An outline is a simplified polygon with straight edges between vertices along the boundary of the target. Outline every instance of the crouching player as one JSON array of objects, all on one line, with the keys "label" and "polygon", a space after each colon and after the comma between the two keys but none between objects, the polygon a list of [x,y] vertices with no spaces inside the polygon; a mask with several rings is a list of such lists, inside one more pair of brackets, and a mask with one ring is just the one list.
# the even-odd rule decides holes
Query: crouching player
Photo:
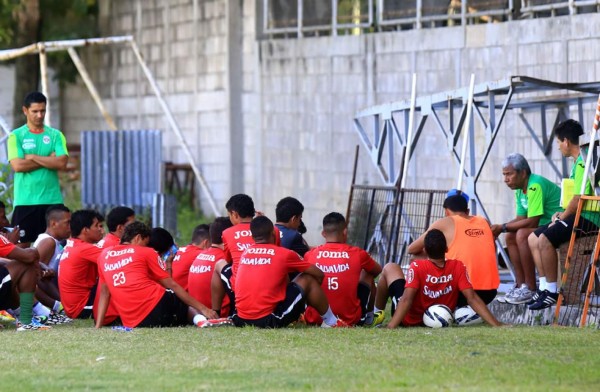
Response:
[{"label": "crouching player", "polygon": [[[304,311],[307,304],[315,308],[323,319],[322,327],[343,327],[347,325],[333,314],[321,286],[324,275],[320,269],[303,260],[293,251],[275,245],[276,237],[273,223],[266,217],[260,216],[253,219],[249,227],[255,243],[247,249],[241,256],[236,276],[235,293],[237,312],[233,317],[234,325],[241,327],[248,325],[263,328],[281,328],[297,320]],[[288,275],[292,272],[301,272],[293,281],[289,282]]]},{"label": "crouching player", "polygon": [[[337,212],[333,212],[326,215],[323,219],[323,228],[322,235],[326,239],[326,243],[307,252],[304,257],[306,261],[315,265],[324,272],[325,277],[321,286],[334,313],[341,319],[349,325],[371,325],[373,320],[372,305],[369,313],[369,300],[374,297],[374,278],[382,272],[381,266],[374,261],[367,252],[362,249],[347,244],[347,231],[345,218]],[[314,308],[308,307],[305,313],[305,319],[308,324],[321,323],[321,318]]]},{"label": "crouching player", "polygon": [[392,318],[387,328],[394,328],[398,326],[418,326],[423,325],[423,314],[431,306],[435,304],[445,305],[454,311],[460,290],[471,307],[484,321],[493,326],[499,326],[503,325],[492,314],[481,299],[474,291],[468,277],[464,264],[457,260],[446,260],[447,244],[444,234],[440,230],[432,229],[425,235],[424,244],[428,259],[414,260],[408,268],[406,281],[401,268],[398,264],[387,264],[384,268],[378,285],[376,305],[379,309],[384,309],[389,294],[392,299]]},{"label": "crouching player", "polygon": [[185,325],[189,322],[196,324],[205,319],[202,315],[212,319],[218,317],[216,313],[193,298],[168,275],[165,263],[152,248],[147,247],[151,231],[143,222],[133,222],[125,228],[120,245],[104,250],[98,259],[100,297],[99,301],[96,328],[100,328],[110,299],[121,316],[121,321],[125,327],[164,327]]}]

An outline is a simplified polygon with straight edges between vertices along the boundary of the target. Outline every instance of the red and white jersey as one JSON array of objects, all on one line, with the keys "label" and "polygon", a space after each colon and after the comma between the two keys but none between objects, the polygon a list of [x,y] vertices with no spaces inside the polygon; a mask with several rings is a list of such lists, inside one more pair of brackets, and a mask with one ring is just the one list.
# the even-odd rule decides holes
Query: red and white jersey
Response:
[{"label": "red and white jersey", "polygon": [[[370,273],[377,268],[377,264],[365,250],[343,243],[326,243],[307,252],[304,257],[306,261],[316,266],[324,272],[325,276],[322,283],[322,287],[333,313],[350,325],[354,325],[363,317],[357,292],[361,272],[364,270]],[[306,322],[313,324],[320,324],[322,320],[316,309],[308,306],[305,316]]]},{"label": "red and white jersey", "polygon": [[234,290],[235,294],[237,312],[239,317],[249,320],[255,320],[271,314],[278,303],[285,299],[289,272],[304,272],[311,264],[305,261],[295,252],[272,244],[256,244],[249,247],[241,256]]},{"label": "red and white jersey", "polygon": [[[215,263],[226,258],[223,250],[218,247],[211,247],[201,251],[197,256],[190,267],[187,283],[188,291],[190,295],[208,308],[212,308],[211,280],[214,273]],[[221,316],[226,317],[229,313],[229,297],[225,295],[221,309]]]},{"label": "red and white jersey", "polygon": [[0,257],[6,257],[12,252],[16,245],[12,244],[9,240],[2,235],[0,235]]},{"label": "red and white jersey", "polygon": [[97,260],[102,250],[94,244],[83,241],[77,238],[69,238],[64,248],[62,253],[58,271],[58,279],[61,302],[67,315],[71,318],[76,318],[84,308],[89,298],[91,290],[97,283],[98,279],[97,264]]},{"label": "red and white jersey", "polygon": [[104,238],[97,243],[97,246],[102,249],[106,249],[120,244],[120,238],[112,233],[108,233]]},{"label": "red and white jersey", "polygon": [[192,244],[187,245],[187,246],[179,248],[172,262],[172,278],[182,287],[186,290],[188,290],[188,275],[191,265],[202,250],[202,248]]},{"label": "red and white jersey", "polygon": [[416,260],[411,263],[406,274],[406,288],[413,288],[418,291],[410,308],[401,324],[409,326],[421,325],[424,312],[431,306],[435,304],[447,305],[452,311],[456,306],[459,292],[466,289],[472,289],[465,266],[461,261],[451,259],[446,261],[442,269],[429,260]]},{"label": "red and white jersey", "polygon": [[112,248],[104,250],[98,259],[98,269],[100,273],[100,281],[106,283],[111,295],[111,300],[121,316],[121,321],[125,327],[136,327],[155,307],[165,293],[165,288],[157,282],[168,277],[165,263],[152,248],[133,245],[118,245]]}]

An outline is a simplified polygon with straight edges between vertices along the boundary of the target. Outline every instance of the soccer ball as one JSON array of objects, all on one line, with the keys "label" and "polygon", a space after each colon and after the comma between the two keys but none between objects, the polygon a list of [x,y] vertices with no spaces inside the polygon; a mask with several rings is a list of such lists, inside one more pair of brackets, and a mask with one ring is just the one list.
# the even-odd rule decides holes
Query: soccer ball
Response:
[{"label": "soccer ball", "polygon": [[453,315],[451,309],[444,305],[431,305],[425,312],[423,316],[423,323],[428,327],[433,328],[437,328],[448,327],[452,324],[454,320]]},{"label": "soccer ball", "polygon": [[458,326],[463,326],[474,325],[483,323],[483,319],[469,306],[465,306],[460,308],[455,311],[454,317],[455,321]]}]

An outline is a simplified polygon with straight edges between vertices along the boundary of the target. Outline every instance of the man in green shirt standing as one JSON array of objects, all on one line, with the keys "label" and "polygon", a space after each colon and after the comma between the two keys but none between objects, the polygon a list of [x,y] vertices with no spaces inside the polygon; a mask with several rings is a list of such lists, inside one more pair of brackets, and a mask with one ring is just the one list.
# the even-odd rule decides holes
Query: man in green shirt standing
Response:
[{"label": "man in green shirt standing", "polygon": [[533,257],[528,242],[528,236],[540,226],[550,223],[554,213],[562,210],[560,206],[560,188],[554,183],[542,176],[532,173],[527,160],[520,154],[514,153],[507,156],[502,163],[502,169],[504,181],[509,188],[515,190],[516,212],[516,217],[510,221],[502,224],[491,225],[492,233],[497,236],[501,233],[506,233],[505,240],[509,256],[514,268],[516,284],[504,297],[505,302],[513,304],[523,304],[529,302],[536,292],[536,277]]},{"label": "man in green shirt standing", "polygon": [[31,92],[24,98],[23,112],[27,120],[26,124],[12,131],[7,141],[8,159],[15,173],[14,180],[14,209],[12,219],[12,225],[25,231],[25,235],[21,238],[21,242],[27,245],[36,239],[39,234],[44,232],[46,227],[45,218],[46,209],[52,205],[63,204],[58,175],[58,170],[64,170],[67,164],[68,156],[65,137],[59,130],[44,125],[47,101],[45,96],[38,92]]}]

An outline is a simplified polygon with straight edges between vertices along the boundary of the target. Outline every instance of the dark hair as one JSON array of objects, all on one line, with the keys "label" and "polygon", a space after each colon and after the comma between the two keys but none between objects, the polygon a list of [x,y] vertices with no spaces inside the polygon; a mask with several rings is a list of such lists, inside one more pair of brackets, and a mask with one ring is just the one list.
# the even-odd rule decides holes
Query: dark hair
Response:
[{"label": "dark hair", "polygon": [[579,145],[579,136],[583,135],[584,131],[581,125],[577,120],[569,119],[560,123],[555,127],[553,131],[556,137],[561,141],[568,140],[573,144]]},{"label": "dark hair", "polygon": [[209,232],[209,225],[207,224],[201,224],[197,226],[196,226],[193,231],[191,241],[191,243],[195,244],[199,244],[201,242],[206,239],[206,240],[210,239]]},{"label": "dark hair", "polygon": [[24,107],[28,108],[34,103],[47,103],[47,101],[46,97],[42,93],[35,91],[36,92],[32,92],[28,93],[24,99],[23,104]]},{"label": "dark hair", "polygon": [[467,201],[462,194],[457,194],[446,198],[443,203],[443,208],[446,208],[454,212],[468,212],[468,205]]},{"label": "dark hair", "polygon": [[142,238],[149,238],[151,234],[151,230],[145,223],[138,221],[134,221],[125,227],[124,232],[121,238],[120,243],[122,244],[126,243],[130,243],[136,235],[141,235]]},{"label": "dark hair", "polygon": [[339,233],[343,231],[346,227],[346,222],[344,216],[336,212],[332,212],[328,214],[323,218],[323,230],[327,233]]},{"label": "dark hair", "polygon": [[250,226],[251,233],[253,238],[255,242],[267,242],[272,234],[274,230],[274,226],[271,220],[265,216],[258,216],[251,221]]},{"label": "dark hair", "polygon": [[81,233],[84,228],[90,228],[93,224],[94,219],[97,219],[98,222],[103,222],[104,218],[98,211],[89,209],[75,211],[72,215],[70,224],[71,232],[72,237],[78,237]]},{"label": "dark hair", "polygon": [[237,212],[241,218],[250,218],[254,217],[255,213],[255,209],[253,201],[251,197],[245,194],[236,194],[230,198],[227,202],[225,206],[228,212]]},{"label": "dark hair", "polygon": [[440,230],[436,229],[431,229],[426,235],[424,240],[424,244],[425,250],[427,254],[430,258],[437,259],[444,259],[447,248],[447,244],[446,239],[444,235]]},{"label": "dark hair", "polygon": [[46,225],[48,226],[50,225],[50,221],[54,220],[58,220],[63,213],[71,213],[70,209],[65,206],[61,204],[56,204],[58,205],[52,205],[48,207],[46,211],[45,216]]},{"label": "dark hair", "polygon": [[304,207],[300,201],[295,198],[291,197],[285,197],[277,203],[275,212],[276,214],[276,221],[285,223],[289,222],[292,217],[303,215]]},{"label": "dark hair", "polygon": [[174,240],[171,234],[165,229],[160,227],[156,227],[151,229],[150,236],[150,240],[148,246],[152,248],[157,251],[161,255],[170,249],[174,244]]},{"label": "dark hair", "polygon": [[209,231],[211,242],[213,244],[223,244],[222,235],[223,231],[232,226],[231,220],[227,217],[217,217],[214,221],[210,226]]},{"label": "dark hair", "polygon": [[0,208],[6,208],[6,207],[4,203],[5,202],[0,201]]},{"label": "dark hair", "polygon": [[106,220],[106,224],[109,232],[116,232],[118,225],[123,225],[127,222],[130,217],[135,216],[135,211],[129,207],[123,206],[117,206],[110,210],[110,211],[107,215]]}]

